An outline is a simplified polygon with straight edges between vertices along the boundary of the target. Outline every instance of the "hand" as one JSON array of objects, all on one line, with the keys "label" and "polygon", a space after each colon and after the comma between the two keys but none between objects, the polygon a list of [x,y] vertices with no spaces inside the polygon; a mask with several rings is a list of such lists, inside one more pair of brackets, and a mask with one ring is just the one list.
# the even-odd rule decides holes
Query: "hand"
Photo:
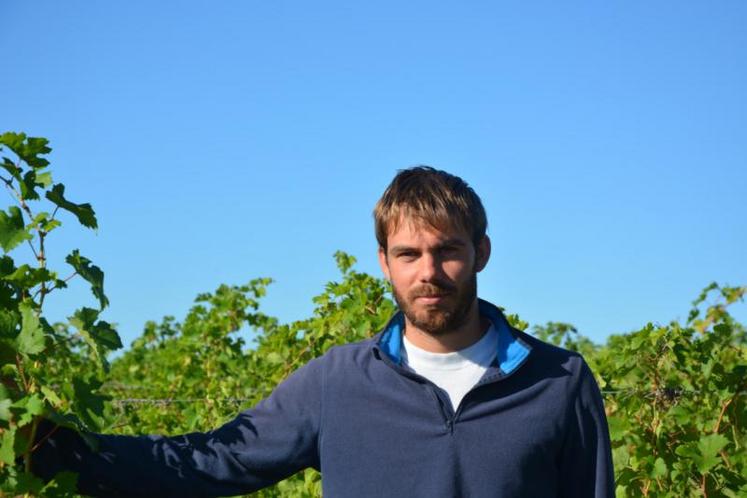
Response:
[{"label": "hand", "polygon": [[12,393],[19,393],[20,390],[17,384],[13,378],[9,376],[0,376],[0,384],[6,388],[6,389]]}]

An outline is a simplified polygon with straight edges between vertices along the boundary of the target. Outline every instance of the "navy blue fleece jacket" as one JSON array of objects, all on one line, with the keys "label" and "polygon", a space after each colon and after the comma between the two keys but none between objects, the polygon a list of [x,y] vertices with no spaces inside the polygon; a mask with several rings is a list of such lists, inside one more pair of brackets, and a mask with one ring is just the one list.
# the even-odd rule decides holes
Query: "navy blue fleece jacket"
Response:
[{"label": "navy blue fleece jacket", "polygon": [[599,390],[587,365],[579,355],[542,342],[511,327],[496,307],[480,300],[480,312],[492,321],[500,335],[496,361],[455,410],[445,392],[401,364],[400,352],[403,317],[398,312],[381,333],[368,341],[333,348],[294,373],[276,388],[272,395],[215,431],[171,437],[95,435],[100,447],[95,453],[73,431],[59,430],[39,449],[34,461],[35,472],[48,477],[63,469],[79,472],[79,487],[82,493],[100,496],[235,496],[267,486],[309,466],[321,470],[324,498],[357,497],[535,497],[610,498],[614,496],[613,471],[607,425]]}]

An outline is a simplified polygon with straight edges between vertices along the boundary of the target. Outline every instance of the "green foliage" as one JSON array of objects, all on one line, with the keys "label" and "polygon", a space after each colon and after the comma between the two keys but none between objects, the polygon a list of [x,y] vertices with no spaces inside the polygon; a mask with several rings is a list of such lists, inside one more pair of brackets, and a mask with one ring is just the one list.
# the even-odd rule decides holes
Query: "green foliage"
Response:
[{"label": "green foliage", "polygon": [[544,341],[560,346],[566,349],[580,353],[585,357],[589,358],[597,352],[598,348],[591,340],[579,334],[576,328],[570,324],[558,322],[548,322],[545,326],[535,325],[533,328],[533,335]]},{"label": "green foliage", "polygon": [[26,240],[30,240],[32,237],[25,229],[24,223],[21,211],[17,206],[11,206],[7,213],[4,211],[0,211],[0,244],[5,252],[7,253]]},{"label": "green foliage", "polygon": [[[727,307],[743,298],[746,287],[720,287],[712,283],[697,300],[685,324],[673,322],[665,326],[647,325],[634,333],[610,337],[607,345],[588,358],[602,388],[609,393],[606,402],[613,446],[619,496],[653,496],[676,497],[705,496],[744,496],[747,491],[747,459],[745,454],[747,413],[745,402],[747,387],[747,346],[744,339],[745,328],[728,314]],[[701,309],[707,297],[714,293],[718,296],[714,303]]]},{"label": "green foliage", "polygon": [[[7,174],[0,177],[15,204],[0,212],[0,244],[5,254],[0,260],[0,411],[0,496],[28,494],[51,496],[69,496],[74,488],[75,476],[62,474],[45,486],[29,472],[34,436],[41,417],[47,417],[69,427],[92,430],[102,429],[105,421],[105,397],[98,392],[108,352],[121,346],[117,333],[107,322],[98,319],[99,313],[108,303],[103,288],[103,272],[75,249],[66,259],[75,271],[63,281],[47,266],[46,237],[63,223],[55,217],[60,209],[71,212],[85,227],[97,228],[95,213],[89,204],[76,204],[64,198],[64,184],[53,182],[45,155],[50,152],[46,139],[29,137],[21,133],[0,134],[0,164]],[[100,306],[99,311],[84,307],[73,313],[69,323],[77,327],[77,333],[71,333],[68,324],[50,325],[44,317],[44,301],[49,294],[64,288],[68,280],[78,275],[88,281]],[[23,263],[16,265],[15,252]],[[44,208],[52,208],[51,215]]]},{"label": "green foliage", "polygon": [[[99,316],[108,303],[104,290],[104,272],[75,249],[65,258],[73,273],[62,279],[46,264],[45,237],[61,226],[58,210],[68,211],[83,226],[96,229],[97,221],[91,205],[67,200],[64,185],[53,183],[45,156],[50,150],[46,140],[17,133],[0,134],[1,179],[15,202],[0,213],[0,341],[0,495],[72,496],[76,475],[61,474],[45,485],[27,471],[38,419],[46,417],[71,428],[127,434],[157,433],[174,434],[212,429],[257,403],[294,370],[334,346],[364,339],[380,330],[395,310],[386,281],[355,271],[355,258],[339,251],[334,256],[342,276],[313,298],[313,315],[285,325],[261,312],[259,304],[272,280],[263,277],[238,286],[221,285],[213,292],[199,295],[185,317],[179,321],[168,315],[159,322],[148,322],[128,351],[108,365],[107,353],[122,346],[115,329]],[[747,288],[710,285],[697,297],[685,323],[650,324],[630,333],[611,336],[605,345],[596,345],[569,324],[554,322],[531,327],[516,314],[506,314],[512,326],[531,331],[541,339],[583,354],[595,374],[604,395],[610,429],[619,497],[747,496],[747,409],[747,330],[729,314],[729,306],[742,301]],[[72,311],[67,323],[50,324],[43,316],[45,297],[66,287],[66,282],[77,275],[90,285],[97,307],[84,306]],[[262,497],[321,497],[321,476],[310,469],[256,494]]]}]

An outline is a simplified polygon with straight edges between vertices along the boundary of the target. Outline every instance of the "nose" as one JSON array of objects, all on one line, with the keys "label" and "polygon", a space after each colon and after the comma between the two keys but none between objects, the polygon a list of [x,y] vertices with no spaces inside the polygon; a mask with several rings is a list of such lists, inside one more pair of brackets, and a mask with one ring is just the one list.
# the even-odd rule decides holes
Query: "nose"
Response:
[{"label": "nose", "polygon": [[438,279],[440,272],[440,263],[436,255],[425,253],[420,259],[420,263],[419,274],[421,282],[432,282]]}]

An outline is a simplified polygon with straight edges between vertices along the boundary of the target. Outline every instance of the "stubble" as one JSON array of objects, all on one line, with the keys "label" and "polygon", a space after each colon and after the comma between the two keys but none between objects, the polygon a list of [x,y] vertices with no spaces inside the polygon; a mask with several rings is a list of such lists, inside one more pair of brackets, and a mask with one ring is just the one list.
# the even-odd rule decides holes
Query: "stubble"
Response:
[{"label": "stubble", "polygon": [[[393,296],[399,307],[412,325],[432,336],[441,336],[459,328],[467,321],[470,309],[476,298],[477,290],[477,283],[476,272],[473,272],[470,278],[461,289],[445,283],[437,282],[422,285],[410,291],[406,298],[393,287]],[[422,296],[446,296],[445,302],[424,306],[417,306],[415,302],[416,298]]]}]

